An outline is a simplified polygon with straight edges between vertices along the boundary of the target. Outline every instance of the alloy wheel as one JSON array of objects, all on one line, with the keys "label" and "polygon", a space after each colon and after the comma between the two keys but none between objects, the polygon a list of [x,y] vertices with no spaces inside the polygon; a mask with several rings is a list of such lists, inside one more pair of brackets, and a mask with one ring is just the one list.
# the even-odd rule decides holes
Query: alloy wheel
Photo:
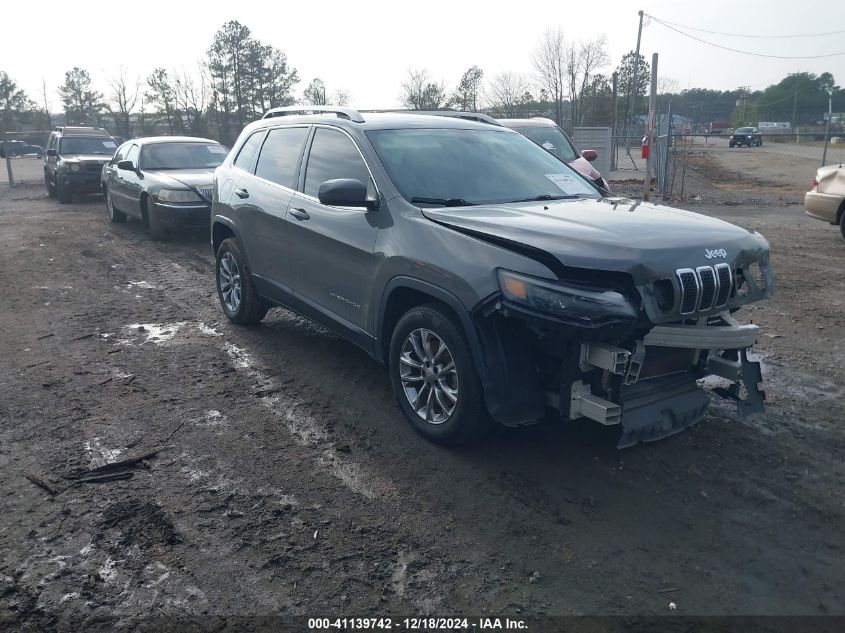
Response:
[{"label": "alloy wheel", "polygon": [[230,252],[225,252],[220,259],[218,278],[218,282],[222,299],[225,306],[231,313],[237,312],[241,303],[241,278],[237,262]]},{"label": "alloy wheel", "polygon": [[458,375],[453,356],[445,342],[433,331],[423,328],[419,328],[410,332],[403,343],[399,358],[400,378],[403,390],[411,406],[420,418],[431,424],[439,425],[449,420],[454,412],[458,402]]}]

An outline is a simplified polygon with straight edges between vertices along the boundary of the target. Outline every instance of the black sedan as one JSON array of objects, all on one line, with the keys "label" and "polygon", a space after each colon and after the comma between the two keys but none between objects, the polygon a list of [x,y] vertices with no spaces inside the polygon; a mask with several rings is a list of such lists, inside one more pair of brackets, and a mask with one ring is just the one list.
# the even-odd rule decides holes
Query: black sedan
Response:
[{"label": "black sedan", "polygon": [[744,145],[750,148],[751,146],[759,147],[763,145],[762,137],[757,128],[749,127],[740,127],[735,130],[729,139],[729,147],[741,147]]},{"label": "black sedan", "polygon": [[209,228],[214,169],[223,162],[228,152],[227,148],[213,140],[191,137],[152,137],[131,140],[120,146],[111,161],[103,166],[102,185],[110,220],[116,223],[125,222],[128,216],[136,217],[148,224],[153,239],[166,239],[175,230],[185,228]]}]

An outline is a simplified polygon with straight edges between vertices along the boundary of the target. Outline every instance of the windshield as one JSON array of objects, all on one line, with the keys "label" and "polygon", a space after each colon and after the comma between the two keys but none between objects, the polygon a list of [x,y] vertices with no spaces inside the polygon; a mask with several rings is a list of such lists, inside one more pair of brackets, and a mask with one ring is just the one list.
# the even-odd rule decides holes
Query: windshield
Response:
[{"label": "windshield", "polygon": [[63,137],[60,142],[59,154],[65,155],[82,154],[89,154],[87,155],[100,154],[110,156],[115,152],[117,145],[113,139],[102,137]]},{"label": "windshield", "polygon": [[569,140],[559,128],[550,126],[540,126],[542,127],[518,128],[516,130],[556,156],[566,162],[570,162],[578,157],[577,153]]},{"label": "windshield", "polygon": [[750,127],[745,127],[741,128],[738,128],[735,132],[735,134],[749,134],[753,133],[754,129]]},{"label": "windshield", "polygon": [[199,169],[214,168],[220,165],[229,151],[223,146],[218,144],[187,142],[166,142],[144,145],[141,151],[140,168],[148,170],[189,169]]},{"label": "windshield", "polygon": [[488,203],[499,203],[541,199],[558,199],[566,197],[601,197],[596,189],[569,167],[522,135],[505,131],[453,129],[390,129],[367,132],[369,137],[395,185],[406,200],[413,203],[440,206],[458,206]]}]

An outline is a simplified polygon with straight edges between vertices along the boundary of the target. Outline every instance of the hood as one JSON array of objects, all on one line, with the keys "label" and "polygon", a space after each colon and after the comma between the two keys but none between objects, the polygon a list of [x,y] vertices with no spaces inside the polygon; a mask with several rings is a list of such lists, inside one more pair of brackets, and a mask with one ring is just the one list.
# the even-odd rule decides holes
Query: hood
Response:
[{"label": "hood", "polygon": [[161,182],[163,186],[167,187],[182,186],[187,186],[191,188],[204,187],[209,187],[213,184],[214,168],[204,168],[202,169],[170,170],[144,170],[144,173],[153,176]]},{"label": "hood", "polygon": [[480,237],[489,236],[498,243],[511,243],[518,252],[520,245],[549,254],[566,267],[629,273],[637,284],[645,284],[656,278],[673,275],[675,270],[725,262],[743,264],[767,258],[768,244],[760,234],[708,216],[664,206],[618,198],[604,198],[467,207],[421,209],[424,216],[436,222]]},{"label": "hood", "polygon": [[582,157],[580,156],[568,163],[569,165],[583,176],[593,181],[601,177],[601,173],[593,167],[591,163]]}]

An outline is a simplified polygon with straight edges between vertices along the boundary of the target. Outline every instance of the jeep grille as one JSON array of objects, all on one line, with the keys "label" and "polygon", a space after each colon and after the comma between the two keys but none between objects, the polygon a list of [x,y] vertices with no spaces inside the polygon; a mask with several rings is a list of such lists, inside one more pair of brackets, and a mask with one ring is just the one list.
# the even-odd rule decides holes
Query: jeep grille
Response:
[{"label": "jeep grille", "polygon": [[679,314],[688,315],[698,312],[706,312],[714,308],[724,307],[732,293],[733,287],[733,277],[729,264],[722,263],[715,266],[702,266],[695,269],[678,269],[676,273],[679,283],[680,291]]}]

